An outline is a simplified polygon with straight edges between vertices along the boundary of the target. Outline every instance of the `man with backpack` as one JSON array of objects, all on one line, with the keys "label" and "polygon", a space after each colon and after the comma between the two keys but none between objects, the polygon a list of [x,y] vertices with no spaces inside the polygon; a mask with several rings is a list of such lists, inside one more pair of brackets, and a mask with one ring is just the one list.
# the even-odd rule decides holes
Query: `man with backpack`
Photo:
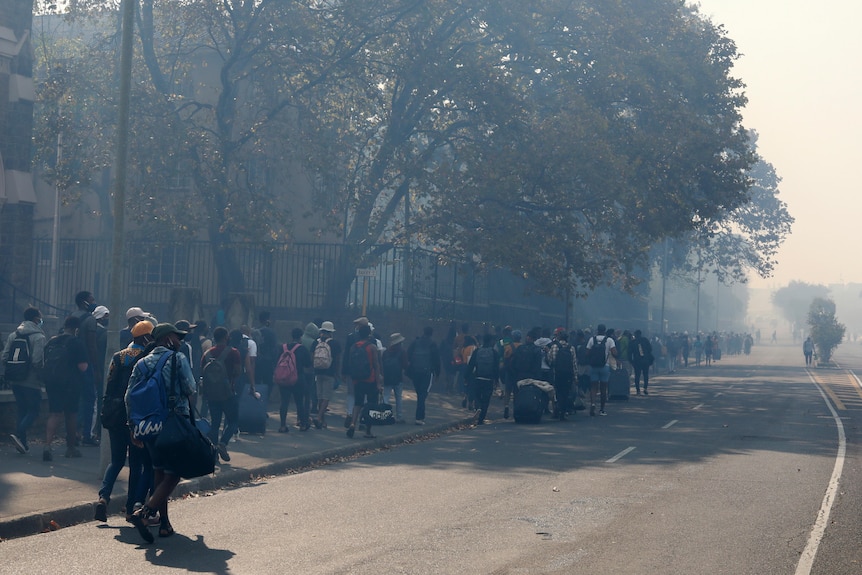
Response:
[{"label": "man with backpack", "polygon": [[300,342],[304,332],[302,328],[294,328],[291,333],[292,342],[284,345],[274,372],[273,381],[279,388],[280,394],[280,422],[279,433],[289,433],[289,428],[286,422],[287,414],[291,398],[293,398],[301,431],[306,431],[310,428],[309,415],[306,409],[304,380],[313,368],[313,362],[310,351]]},{"label": "man with backpack", "polygon": [[180,480],[180,476],[166,465],[167,455],[155,447],[161,425],[148,417],[151,406],[147,400],[153,396],[147,388],[161,386],[164,392],[162,396],[168,404],[162,406],[163,410],[172,409],[179,416],[190,417],[191,407],[190,399],[198,392],[191,368],[183,354],[177,353],[187,332],[179,330],[171,323],[160,323],[151,331],[155,346],[152,351],[136,363],[130,378],[125,398],[132,440],[137,447],[146,447],[151,457],[154,471],[154,491],[142,507],[133,513],[130,520],[145,541],[153,543],[153,537],[148,528],[147,519],[157,510],[160,516],[159,537],[168,537],[175,534],[168,517],[168,499]]},{"label": "man with backpack", "polygon": [[408,373],[413,383],[417,396],[417,402],[415,416],[415,425],[424,425],[426,413],[426,400],[432,386],[435,377],[439,377],[441,368],[440,355],[438,347],[432,340],[433,330],[432,326],[426,326],[423,330],[423,335],[412,342],[408,350]]},{"label": "man with backpack", "polygon": [[[228,344],[229,332],[225,327],[219,326],[213,332],[214,346],[205,353],[201,360],[201,393],[208,404],[211,416],[210,439],[216,447],[219,457],[227,463],[231,460],[226,447],[238,430],[239,404],[236,381],[242,369],[240,352]],[[219,433],[224,415],[224,429],[219,441]]]},{"label": "man with backpack", "polygon": [[62,333],[51,338],[44,347],[43,379],[48,397],[49,407],[49,415],[46,425],[46,442],[42,461],[53,461],[53,456],[51,447],[61,417],[65,418],[66,434],[66,457],[75,458],[81,457],[81,453],[78,449],[77,422],[81,390],[85,382],[84,374],[88,369],[89,356],[85,347],[77,335],[80,324],[78,318],[73,315],[65,319]]},{"label": "man with backpack", "polygon": [[574,406],[571,397],[572,386],[577,369],[577,360],[575,350],[568,342],[568,333],[564,330],[555,333],[556,340],[549,348],[547,360],[553,371],[553,382],[556,398],[556,412],[553,416],[561,420],[565,420],[567,412],[573,412]]},{"label": "man with backpack", "polygon": [[[653,349],[649,339],[643,336],[641,330],[635,330],[633,339],[629,345],[629,360],[633,366],[634,376],[634,381],[637,395],[641,394],[640,382],[642,374],[644,384],[643,391],[644,395],[648,395],[649,375],[650,366],[654,363]],[[700,343],[698,338],[695,343]]]},{"label": "man with backpack", "polygon": [[517,390],[515,375],[512,366],[515,351],[522,345],[522,332],[519,330],[513,330],[507,327],[504,331],[504,337],[507,329],[511,331],[511,342],[507,343],[504,338],[501,342],[501,374],[503,393],[502,397],[504,406],[504,419],[508,419],[510,412],[510,403]]},{"label": "man with backpack", "polygon": [[39,376],[43,361],[46,338],[42,330],[42,316],[38,308],[29,307],[24,310],[22,323],[8,337],[2,352],[0,363],[3,367],[5,382],[11,385],[17,408],[16,432],[10,436],[17,451],[22,454],[29,452],[27,432],[38,417],[41,403],[41,390],[42,384]]},{"label": "man with backpack", "polygon": [[610,372],[609,357],[617,358],[617,352],[614,340],[606,334],[606,328],[605,324],[599,324],[596,330],[597,334],[588,341],[586,347],[589,360],[591,385],[590,394],[590,415],[595,417],[596,398],[600,393],[600,408],[599,415],[607,416],[605,409],[608,392],[608,382],[610,378]]},{"label": "man with backpack", "polygon": [[467,374],[474,381],[475,397],[477,407],[476,422],[478,426],[484,424],[494,387],[500,376],[500,358],[494,346],[494,334],[486,333],[483,337],[482,346],[473,352],[468,363]]},{"label": "man with backpack", "polygon": [[253,335],[253,339],[258,343],[258,352],[257,363],[255,371],[256,380],[256,384],[261,385],[270,385],[276,364],[281,352],[281,347],[278,342],[278,338],[276,333],[271,326],[271,316],[269,311],[261,311],[259,315],[259,322],[260,326]]},{"label": "man with backpack", "polygon": [[335,388],[335,384],[341,357],[341,347],[339,343],[333,336],[335,331],[334,324],[330,321],[323,321],[320,327],[318,339],[312,350],[312,361],[314,369],[318,403],[317,417],[312,422],[316,429],[327,428],[325,416]]},{"label": "man with backpack", "polygon": [[[354,384],[354,406],[352,419],[346,433],[350,439],[354,436],[356,426],[365,405],[376,403],[382,388],[382,371],[380,367],[380,354],[370,326],[366,324],[361,326],[357,331],[359,339],[346,353],[349,357],[351,378]],[[373,438],[369,417],[364,437]]]},{"label": "man with backpack", "polygon": [[344,427],[348,428],[353,420],[354,400],[355,402],[354,384],[350,370],[350,351],[355,344],[359,341],[360,337],[358,332],[362,326],[368,326],[369,322],[368,318],[363,316],[355,319],[353,322],[353,331],[347,335],[345,342],[341,370],[342,376],[344,380],[347,394],[346,405],[346,414],[344,423]]}]

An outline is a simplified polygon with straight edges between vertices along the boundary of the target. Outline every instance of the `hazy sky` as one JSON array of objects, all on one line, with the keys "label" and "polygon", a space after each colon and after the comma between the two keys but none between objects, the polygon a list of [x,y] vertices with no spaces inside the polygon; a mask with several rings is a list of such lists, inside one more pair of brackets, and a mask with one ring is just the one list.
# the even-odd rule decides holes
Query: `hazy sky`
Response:
[{"label": "hazy sky", "polygon": [[854,282],[862,283],[862,258],[858,247],[862,236],[862,199],[860,195],[860,175],[862,171],[862,36],[862,2],[856,0],[700,0],[700,12],[717,24],[723,24],[743,55],[734,67],[734,75],[744,81],[749,102],[744,112],[744,125],[759,132],[758,152],[774,166],[781,179],[780,196],[795,219],[792,233],[780,250],[774,276],[767,280],[752,277],[751,286],[777,288],[793,280],[824,284]]}]

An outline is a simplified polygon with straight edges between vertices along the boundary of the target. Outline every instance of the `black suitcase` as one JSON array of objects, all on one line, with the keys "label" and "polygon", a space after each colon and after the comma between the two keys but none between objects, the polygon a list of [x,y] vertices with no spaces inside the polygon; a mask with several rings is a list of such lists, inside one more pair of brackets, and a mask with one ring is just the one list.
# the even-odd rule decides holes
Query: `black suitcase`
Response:
[{"label": "black suitcase", "polygon": [[615,369],[611,369],[608,385],[608,397],[612,400],[628,400],[630,393],[630,383],[628,371],[625,368]]},{"label": "black suitcase", "polygon": [[548,401],[548,397],[546,393],[534,385],[529,385],[518,388],[514,401],[513,415],[515,423],[540,423],[543,414],[547,407]]},{"label": "black suitcase", "polygon": [[249,393],[249,385],[244,385],[239,397],[239,407],[238,424],[240,432],[259,434],[264,434],[266,430],[267,413],[266,409],[269,393],[269,385],[258,385],[254,388],[260,395],[259,400]]}]

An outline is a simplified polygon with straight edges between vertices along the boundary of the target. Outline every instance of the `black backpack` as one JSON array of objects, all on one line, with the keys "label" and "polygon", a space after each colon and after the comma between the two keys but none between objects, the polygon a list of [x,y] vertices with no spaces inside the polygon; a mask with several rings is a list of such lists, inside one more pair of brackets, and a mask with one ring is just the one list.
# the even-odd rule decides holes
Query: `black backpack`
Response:
[{"label": "black backpack", "polygon": [[605,366],[607,362],[606,351],[606,346],[607,336],[603,336],[600,343],[598,339],[600,336],[593,336],[593,346],[588,350],[589,354],[589,365],[592,367],[600,368]]},{"label": "black backpack", "polygon": [[372,367],[366,346],[373,345],[369,340],[361,340],[352,346],[349,352],[350,375],[352,379],[359,381],[366,381],[372,376]]},{"label": "black backpack", "polygon": [[18,382],[27,380],[30,372],[31,364],[30,334],[23,334],[18,330],[16,330],[14,339],[12,340],[8,355],[5,364],[5,379],[10,382]]},{"label": "black backpack", "polygon": [[573,348],[567,343],[560,343],[558,347],[553,366],[555,373],[565,375],[571,375],[574,373],[573,364]]},{"label": "black backpack", "polygon": [[533,376],[535,351],[539,351],[537,347],[530,343],[524,343],[517,347],[513,354],[511,364],[511,368],[514,374],[519,375],[527,374],[531,377]]},{"label": "black backpack", "polygon": [[229,346],[225,346],[218,355],[211,353],[207,355],[202,371],[202,392],[206,399],[216,401],[223,401],[228,399],[232,396],[232,391],[230,379],[225,363],[226,358],[231,349]]},{"label": "black backpack", "polygon": [[494,379],[494,372],[495,356],[494,349],[489,347],[481,347],[474,352],[476,355],[476,377],[484,379]]},{"label": "black backpack", "polygon": [[44,366],[42,372],[42,380],[46,383],[56,383],[65,381],[70,375],[69,370],[71,366],[71,360],[69,350],[69,345],[74,336],[70,334],[62,334],[52,337],[47,343],[44,350]]},{"label": "black backpack", "polygon": [[431,372],[431,343],[424,338],[420,338],[415,341],[409,361],[410,372],[416,374],[422,374]]}]

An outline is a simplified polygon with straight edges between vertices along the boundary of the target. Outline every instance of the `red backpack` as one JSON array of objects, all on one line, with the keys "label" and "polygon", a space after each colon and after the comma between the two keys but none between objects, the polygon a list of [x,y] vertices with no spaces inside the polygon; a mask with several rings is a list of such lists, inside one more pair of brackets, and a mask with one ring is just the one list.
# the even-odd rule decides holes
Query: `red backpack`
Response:
[{"label": "red backpack", "polygon": [[298,373],[296,363],[295,351],[302,344],[295,344],[292,348],[288,348],[287,344],[282,345],[283,350],[278,360],[273,376],[273,381],[276,385],[285,386],[293,386],[298,380]]}]

